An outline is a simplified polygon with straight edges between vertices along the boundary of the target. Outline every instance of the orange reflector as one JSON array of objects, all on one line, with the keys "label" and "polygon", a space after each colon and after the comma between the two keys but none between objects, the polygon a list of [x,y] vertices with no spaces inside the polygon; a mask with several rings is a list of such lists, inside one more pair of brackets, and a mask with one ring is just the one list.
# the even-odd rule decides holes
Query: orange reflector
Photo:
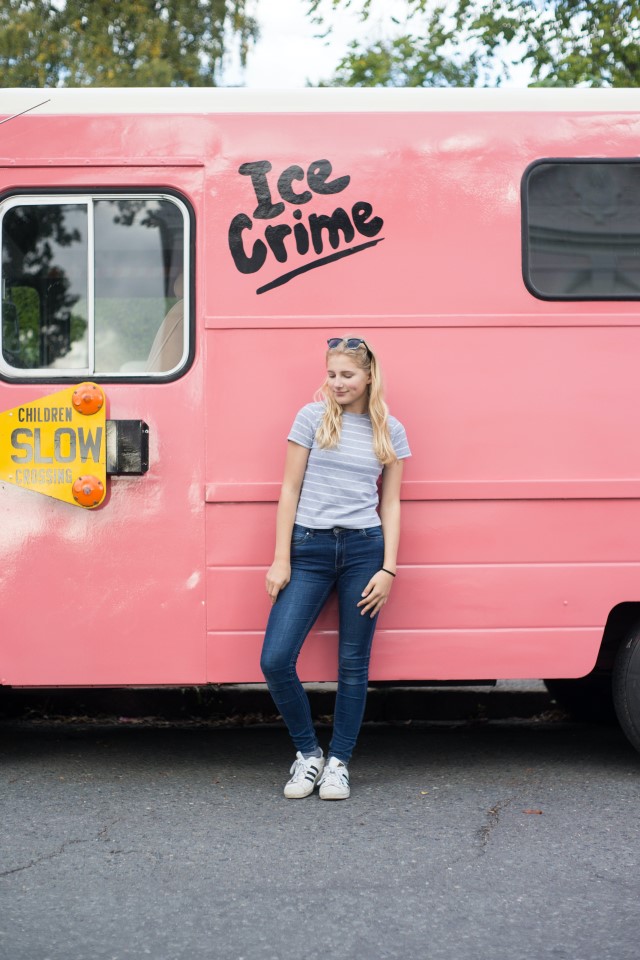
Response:
[{"label": "orange reflector", "polygon": [[101,390],[96,384],[90,383],[82,383],[74,391],[72,397],[73,408],[83,415],[91,415],[96,413],[102,408],[104,401],[104,395]]},{"label": "orange reflector", "polygon": [[104,494],[104,484],[97,477],[90,475],[80,477],[72,484],[73,496],[77,503],[82,506],[87,507],[97,506],[101,500]]}]

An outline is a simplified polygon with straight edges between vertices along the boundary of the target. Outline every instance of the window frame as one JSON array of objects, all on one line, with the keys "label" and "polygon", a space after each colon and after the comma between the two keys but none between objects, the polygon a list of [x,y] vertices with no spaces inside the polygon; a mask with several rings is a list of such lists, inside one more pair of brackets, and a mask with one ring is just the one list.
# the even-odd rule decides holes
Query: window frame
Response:
[{"label": "window frame", "polygon": [[528,190],[531,174],[538,166],[554,164],[572,164],[640,165],[640,157],[546,157],[537,159],[526,167],[521,180],[521,241],[523,282],[528,291],[537,299],[549,302],[635,302],[640,300],[640,290],[636,296],[620,294],[594,295],[555,295],[542,292],[537,288],[530,275],[529,216],[529,195]]},{"label": "window frame", "polygon": [[[195,216],[192,204],[183,194],[173,188],[159,186],[155,187],[116,187],[48,188],[39,187],[17,188],[0,193],[0,244],[3,240],[2,230],[4,217],[8,210],[21,206],[54,205],[87,203],[87,304],[88,366],[72,368],[14,368],[4,360],[2,345],[2,318],[0,297],[0,380],[13,383],[72,383],[88,379],[97,382],[147,383],[170,382],[183,376],[192,365],[195,354]],[[95,276],[94,272],[95,244],[94,204],[97,200],[165,200],[177,206],[183,217],[184,309],[184,334],[186,341],[180,364],[166,372],[141,371],[111,372],[95,372]],[[0,292],[4,280],[0,261]]]}]

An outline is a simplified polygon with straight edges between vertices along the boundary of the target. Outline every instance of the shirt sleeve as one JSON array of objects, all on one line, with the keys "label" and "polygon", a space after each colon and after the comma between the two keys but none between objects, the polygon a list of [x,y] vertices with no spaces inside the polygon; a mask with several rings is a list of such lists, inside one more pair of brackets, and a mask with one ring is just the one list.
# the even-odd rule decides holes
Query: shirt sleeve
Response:
[{"label": "shirt sleeve", "polygon": [[307,405],[300,410],[296,416],[287,439],[296,443],[308,449],[312,449],[317,427],[316,417],[314,417],[313,407]]},{"label": "shirt sleeve", "polygon": [[409,446],[405,428],[399,421],[395,421],[391,426],[390,435],[393,447],[396,455],[398,459],[403,459],[411,456],[411,451]]}]

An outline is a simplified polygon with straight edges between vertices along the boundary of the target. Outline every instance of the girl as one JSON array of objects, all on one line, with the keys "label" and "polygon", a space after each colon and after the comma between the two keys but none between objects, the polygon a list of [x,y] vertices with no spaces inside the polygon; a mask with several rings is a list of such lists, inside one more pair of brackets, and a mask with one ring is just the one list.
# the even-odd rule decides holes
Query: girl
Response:
[{"label": "girl", "polygon": [[[298,412],[289,435],[284,477],[277,513],[275,558],[266,576],[266,588],[272,603],[260,664],[271,694],[298,751],[283,792],[286,798],[305,798],[320,784],[320,799],[347,799],[351,793],[347,768],[363,718],[368,682],[369,657],[378,613],[388,599],[395,576],[400,524],[400,488],[403,458],[411,456],[403,425],[389,414],[383,399],[380,369],[372,348],[360,337],[328,339],[327,378],[321,390],[323,401],[308,404]],[[305,639],[334,586],[337,590],[339,606],[339,669],[333,733],[326,765],[313,726],[308,698],[295,671],[296,662]],[[378,479],[382,471],[383,479],[378,515]]]}]

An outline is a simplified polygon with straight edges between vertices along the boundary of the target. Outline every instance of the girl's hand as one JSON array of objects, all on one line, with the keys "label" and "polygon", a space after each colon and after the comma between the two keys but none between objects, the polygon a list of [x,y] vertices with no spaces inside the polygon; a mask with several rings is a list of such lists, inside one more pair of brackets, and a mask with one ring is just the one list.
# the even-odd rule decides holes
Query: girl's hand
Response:
[{"label": "girl's hand", "polygon": [[381,570],[372,577],[362,593],[363,598],[357,605],[361,610],[361,615],[368,613],[372,619],[381,609],[386,604],[393,582],[393,576]]},{"label": "girl's hand", "polygon": [[291,576],[291,564],[284,561],[275,560],[269,569],[266,576],[266,589],[272,604],[274,604],[280,591],[289,583]]}]

